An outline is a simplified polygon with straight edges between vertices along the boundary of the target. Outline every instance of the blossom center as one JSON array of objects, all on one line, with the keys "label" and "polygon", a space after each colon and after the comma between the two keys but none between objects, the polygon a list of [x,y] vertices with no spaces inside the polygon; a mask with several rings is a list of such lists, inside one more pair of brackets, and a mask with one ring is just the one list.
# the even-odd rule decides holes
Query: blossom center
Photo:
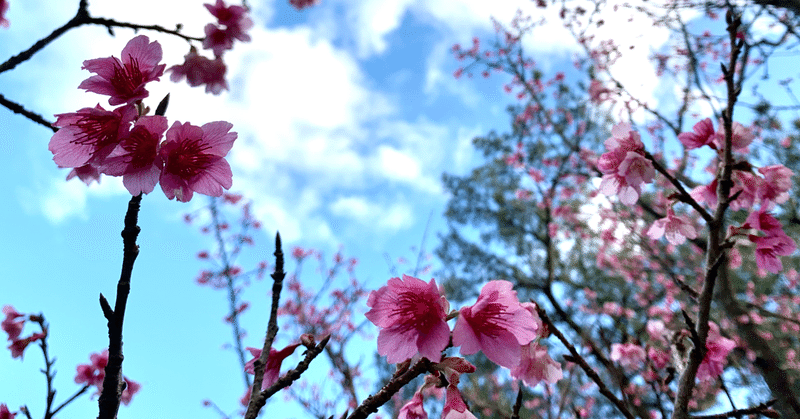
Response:
[{"label": "blossom center", "polygon": [[124,95],[131,95],[144,84],[145,78],[139,66],[138,60],[130,56],[127,64],[121,64],[117,60],[114,64],[114,73],[110,79],[110,81],[119,94]]},{"label": "blossom center", "polygon": [[211,161],[211,155],[203,153],[211,147],[198,139],[185,140],[169,153],[169,158],[165,170],[184,179],[190,179],[207,169]]},{"label": "blossom center", "polygon": [[70,142],[75,144],[88,145],[93,145],[100,148],[116,141],[120,125],[120,121],[115,115],[94,115],[82,115],[76,124],[82,133],[75,135]]}]

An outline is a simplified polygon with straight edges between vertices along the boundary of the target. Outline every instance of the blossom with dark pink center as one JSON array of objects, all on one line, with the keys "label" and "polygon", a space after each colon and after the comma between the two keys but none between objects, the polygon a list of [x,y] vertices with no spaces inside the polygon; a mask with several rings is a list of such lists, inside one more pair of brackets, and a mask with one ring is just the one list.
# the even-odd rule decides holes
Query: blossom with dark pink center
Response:
[{"label": "blossom with dark pink center", "polygon": [[0,324],[1,329],[8,334],[8,340],[11,341],[15,340],[21,335],[24,325],[25,319],[19,319],[25,315],[16,311],[13,306],[9,305],[3,306],[2,312],[6,317]]},{"label": "blossom with dark pink center", "polygon": [[188,202],[195,192],[211,196],[222,196],[223,189],[229,189],[232,185],[232,173],[228,162],[224,159],[237,137],[237,133],[230,131],[232,124],[222,121],[215,121],[199,127],[186,123],[175,122],[166,133],[166,140],[161,146],[159,153],[164,165],[160,178],[162,190],[169,199],[177,198],[179,202]]},{"label": "blossom with dark pink center", "polygon": [[52,136],[49,145],[49,149],[54,155],[54,161],[58,166],[75,168],[90,164],[96,164],[100,162],[113,151],[122,136],[128,132],[137,112],[134,106],[125,106],[108,111],[98,105],[94,108],[83,108],[76,112],[56,115],[57,119],[54,125],[61,128]]},{"label": "blossom with dark pink center", "polygon": [[400,410],[398,414],[398,419],[428,419],[428,416],[424,408],[422,396],[421,392],[417,391],[414,395],[410,401],[403,406]]},{"label": "blossom with dark pink center", "polygon": [[461,346],[460,353],[466,355],[481,351],[492,361],[499,365],[512,369],[518,366],[521,357],[520,346],[526,345],[536,338],[537,326],[531,313],[519,303],[511,282],[503,280],[495,280],[487,283],[482,289],[476,303],[469,307],[462,307],[453,332],[453,346]]},{"label": "blossom with dark pink center", "polygon": [[143,34],[130,40],[122,50],[121,59],[113,57],[93,59],[84,61],[82,68],[96,74],[85,80],[78,87],[96,93],[110,96],[108,104],[115,105],[134,102],[146,98],[149,94],[145,87],[148,82],[158,80],[165,70],[165,64],[159,64],[162,58],[162,49],[158,41],[149,42],[149,38]]},{"label": "blossom with dark pink center", "polygon": [[434,279],[427,283],[415,277],[403,275],[403,279],[391,278],[386,285],[370,293],[367,304],[371,309],[364,315],[380,329],[378,340],[378,353],[386,356],[389,363],[395,363],[419,356],[425,357],[434,362],[441,361],[441,352],[449,344],[450,330],[445,320],[450,305],[440,291]]},{"label": "blossom with dark pink center", "polygon": [[16,415],[16,413],[12,414],[5,403],[1,404],[0,405],[0,419],[14,419]]},{"label": "blossom with dark pink center", "polygon": [[563,376],[560,364],[552,359],[549,355],[546,347],[540,345],[535,341],[521,347],[521,358],[519,364],[511,370],[512,377],[521,380],[530,387],[536,386],[539,382],[544,381],[548,383],[553,384],[560,380]]},{"label": "blossom with dark pink center", "polygon": [[132,195],[146,194],[152,192],[159,180],[162,163],[158,156],[158,151],[161,140],[168,126],[168,122],[164,116],[141,116],[114,150],[104,161],[100,169],[103,173],[114,176],[123,176],[123,184]]},{"label": "blossom with dark pink center", "polygon": [[445,404],[441,415],[442,419],[477,419],[468,409],[462,398],[462,397],[457,387],[451,384],[447,386]]},{"label": "blossom with dark pink center", "polygon": [[[262,383],[262,390],[266,389],[276,382],[280,377],[280,370],[283,360],[293,354],[295,350],[300,344],[296,343],[279,350],[271,348],[270,352],[264,372],[264,377]],[[263,349],[248,347],[247,349],[254,358],[247,362],[245,366],[245,371],[250,374],[255,374],[255,361],[260,358]]]},{"label": "blossom with dark pink center", "polygon": [[684,215],[676,216],[673,209],[670,206],[666,217],[656,220],[647,231],[647,235],[652,239],[656,240],[664,236],[670,244],[677,245],[683,244],[688,239],[693,239],[697,237],[696,230],[688,218]]},{"label": "blossom with dark pink center", "polygon": [[688,150],[699,148],[708,145],[714,147],[715,133],[713,123],[710,118],[707,118],[695,124],[693,128],[693,132],[682,133],[678,135],[678,139],[684,146]]},{"label": "blossom with dark pink center", "polygon": [[206,86],[206,93],[219,94],[223,89],[227,90],[228,86],[225,80],[226,67],[221,57],[212,60],[197,54],[196,47],[191,47],[190,51],[184,58],[185,60],[183,64],[170,67],[167,71],[171,72],[170,79],[174,82],[179,82],[185,77],[190,86],[194,87],[202,85]]}]

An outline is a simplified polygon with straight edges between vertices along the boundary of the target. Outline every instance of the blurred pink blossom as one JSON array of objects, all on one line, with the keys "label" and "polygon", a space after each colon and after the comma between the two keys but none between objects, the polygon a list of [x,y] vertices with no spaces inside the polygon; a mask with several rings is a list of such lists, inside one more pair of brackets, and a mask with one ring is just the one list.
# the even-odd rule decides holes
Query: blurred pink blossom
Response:
[{"label": "blurred pink blossom", "polygon": [[703,119],[705,120],[700,121],[693,126],[693,132],[682,133],[678,135],[678,139],[684,146],[688,150],[699,148],[706,145],[714,146],[715,133],[713,123],[710,118]]},{"label": "blurred pink blossom", "polygon": [[670,244],[677,245],[683,244],[688,239],[693,239],[697,237],[697,233],[690,220],[685,216],[676,216],[671,206],[666,217],[656,220],[647,231],[647,235],[652,239],[656,240],[664,236]]}]

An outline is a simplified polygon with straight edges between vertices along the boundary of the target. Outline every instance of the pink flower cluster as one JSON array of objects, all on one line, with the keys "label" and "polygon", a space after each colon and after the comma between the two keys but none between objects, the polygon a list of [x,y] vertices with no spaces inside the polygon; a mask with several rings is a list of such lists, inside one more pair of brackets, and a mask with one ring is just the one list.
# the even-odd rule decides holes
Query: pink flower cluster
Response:
[{"label": "pink flower cluster", "polygon": [[2,313],[7,317],[0,323],[0,327],[8,335],[8,339],[11,343],[7,348],[11,350],[12,358],[22,358],[24,351],[30,343],[40,340],[45,338],[46,334],[43,332],[34,333],[27,337],[21,338],[22,331],[26,320],[26,315],[18,312],[10,305],[3,306]]},{"label": "pink flower cluster", "polygon": [[655,171],[652,164],[645,156],[644,146],[638,133],[632,130],[631,125],[627,123],[619,123],[612,128],[612,136],[605,141],[605,146],[609,151],[601,155],[597,163],[598,168],[603,174],[599,190],[607,196],[618,195],[621,203],[632,206],[638,199],[641,193],[641,184],[653,182]]},{"label": "pink flower cluster", "polygon": [[370,293],[367,304],[371,309],[364,315],[380,329],[378,340],[378,352],[391,363],[424,357],[436,363],[442,363],[442,351],[450,345],[459,346],[461,355],[469,355],[481,351],[493,362],[510,370],[513,376],[532,386],[542,381],[553,383],[561,378],[561,369],[548,355],[546,349],[536,342],[544,330],[533,303],[520,303],[511,283],[503,280],[490,281],[483,287],[475,304],[459,309],[457,320],[452,332],[447,324],[449,304],[433,279],[428,283],[405,274],[402,279],[392,277],[384,287]]},{"label": "pink flower cluster", "polygon": [[195,192],[217,197],[232,186],[232,172],[225,158],[237,137],[236,132],[230,132],[232,124],[222,121],[212,122],[199,127],[186,123],[174,122],[168,130],[168,120],[161,115],[149,116],[140,114],[142,100],[149,94],[145,87],[148,82],[159,79],[164,70],[164,64],[159,64],[162,54],[161,46],[142,35],[131,39],[122,51],[122,59],[111,57],[84,61],[84,68],[97,74],[82,82],[80,87],[92,92],[109,95],[109,104],[122,106],[109,111],[98,105],[93,108],[84,108],[72,113],[59,114],[54,125],[60,128],[50,140],[49,149],[54,155],[54,161],[60,167],[73,168],[67,179],[77,176],[86,183],[99,179],[100,174],[123,177],[123,184],[132,195],[151,193],[159,182],[167,198],[187,203]]},{"label": "pink flower cluster", "polygon": [[247,15],[248,11],[247,7],[235,5],[228,6],[221,0],[217,0],[215,4],[203,4],[217,20],[217,24],[211,23],[207,24],[204,29],[206,37],[203,41],[203,48],[212,50],[215,56],[213,60],[199,55],[193,45],[186,56],[183,64],[173,66],[168,70],[171,74],[170,79],[174,82],[178,82],[185,78],[191,87],[205,85],[207,93],[219,94],[223,89],[228,90],[228,85],[225,79],[227,68],[223,60],[223,55],[226,50],[232,49],[235,41],[249,42],[252,38],[245,32],[253,27],[253,22]]},{"label": "pink flower cluster", "polygon": [[[105,375],[105,368],[108,363],[108,351],[107,349],[99,353],[94,353],[90,355],[90,363],[78,365],[76,375],[74,379],[75,383],[79,384],[83,384],[87,386],[95,386],[97,390],[96,394],[101,394]],[[126,405],[130,403],[133,397],[141,388],[140,384],[123,376],[126,385],[121,398],[121,402]]]}]

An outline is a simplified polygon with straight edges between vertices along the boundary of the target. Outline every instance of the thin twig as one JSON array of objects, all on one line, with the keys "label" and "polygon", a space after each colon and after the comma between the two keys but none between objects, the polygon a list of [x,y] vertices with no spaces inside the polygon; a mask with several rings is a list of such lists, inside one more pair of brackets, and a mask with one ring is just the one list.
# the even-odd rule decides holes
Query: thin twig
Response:
[{"label": "thin twig", "polygon": [[[252,387],[254,389],[260,389],[262,385],[267,364],[274,339],[278,332],[277,315],[279,305],[280,295],[285,274],[284,270],[284,258],[281,245],[280,233],[276,233],[275,245],[276,249],[274,253],[276,260],[274,271],[272,275],[273,280],[271,309],[265,342],[260,357],[254,362],[255,374]],[[259,406],[261,401],[259,397],[260,392],[256,391],[251,391],[251,395],[245,416],[245,418],[251,419],[256,418],[260,409],[265,404],[266,397]]]},{"label": "thin twig", "polygon": [[590,379],[597,384],[599,391],[614,404],[627,419],[634,419],[634,415],[630,412],[624,402],[614,395],[611,391],[605,384],[599,375],[578,352],[575,348],[566,338],[550,319],[546,312],[542,308],[537,305],[537,311],[541,319],[546,326],[548,331],[557,337],[568,350],[572,356],[568,360],[575,363],[581,367]]}]

